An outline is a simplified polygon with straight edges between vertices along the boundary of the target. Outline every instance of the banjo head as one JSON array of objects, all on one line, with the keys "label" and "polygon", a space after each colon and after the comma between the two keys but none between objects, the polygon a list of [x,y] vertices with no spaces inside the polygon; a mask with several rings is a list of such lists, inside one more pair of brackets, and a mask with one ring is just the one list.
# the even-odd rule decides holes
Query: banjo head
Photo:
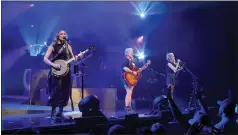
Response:
[{"label": "banjo head", "polygon": [[68,67],[67,63],[63,60],[57,60],[53,62],[56,64],[60,64],[61,65],[61,69],[56,69],[52,67],[52,73],[57,76],[61,76],[65,75],[68,71],[69,70]]}]

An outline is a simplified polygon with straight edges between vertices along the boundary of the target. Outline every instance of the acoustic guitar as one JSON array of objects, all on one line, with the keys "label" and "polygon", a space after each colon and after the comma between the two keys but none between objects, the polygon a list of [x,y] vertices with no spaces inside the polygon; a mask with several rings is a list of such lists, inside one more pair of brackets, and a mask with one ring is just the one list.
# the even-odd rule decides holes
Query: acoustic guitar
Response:
[{"label": "acoustic guitar", "polygon": [[133,73],[127,72],[124,73],[124,77],[125,81],[129,84],[128,85],[132,86],[136,86],[138,81],[142,76],[142,71],[148,67],[151,63],[151,61],[149,60],[147,60],[147,63],[140,68],[136,67],[131,70],[137,72],[137,73],[136,77]]}]

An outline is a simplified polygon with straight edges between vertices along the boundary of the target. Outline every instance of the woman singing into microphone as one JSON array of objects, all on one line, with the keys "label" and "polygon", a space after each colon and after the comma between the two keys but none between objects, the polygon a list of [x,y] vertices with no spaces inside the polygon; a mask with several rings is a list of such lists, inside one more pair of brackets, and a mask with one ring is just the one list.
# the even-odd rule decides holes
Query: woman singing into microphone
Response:
[{"label": "woman singing into microphone", "polygon": [[166,58],[167,62],[168,62],[166,66],[166,73],[167,77],[166,79],[166,83],[168,87],[171,87],[171,96],[173,99],[173,95],[176,83],[176,73],[180,71],[181,70],[183,69],[179,67],[180,60],[178,59],[176,63],[175,58],[175,57],[173,53],[167,53]]}]

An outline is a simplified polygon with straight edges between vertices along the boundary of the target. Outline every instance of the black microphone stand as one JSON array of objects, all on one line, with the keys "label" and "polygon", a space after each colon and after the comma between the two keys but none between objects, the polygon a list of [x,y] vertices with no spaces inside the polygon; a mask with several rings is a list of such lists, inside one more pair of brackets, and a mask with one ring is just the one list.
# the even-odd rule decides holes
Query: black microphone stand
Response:
[{"label": "black microphone stand", "polygon": [[[78,75],[80,75],[81,79],[81,97],[83,100],[84,96],[84,76],[86,75],[85,72],[85,67],[87,67],[85,63],[84,62],[85,60],[92,56],[92,55],[93,54],[89,55],[84,58],[79,60],[79,62],[75,63],[75,67],[74,71],[75,69],[75,74]],[[80,63],[81,67],[81,72],[80,74],[78,70],[79,66],[78,66]]]},{"label": "black microphone stand", "polygon": [[185,110],[188,111],[198,108],[198,103],[196,97],[198,89],[198,85],[199,86],[197,79],[198,81],[198,77],[194,75],[191,71],[192,70],[190,70],[186,67],[185,66],[183,67],[185,70],[186,71],[192,76],[193,82],[192,81],[193,88],[192,95],[191,93],[188,106],[189,107]]},{"label": "black microphone stand", "polygon": [[85,63],[81,62],[81,73],[82,71],[81,76],[81,84],[82,82],[81,87],[81,93],[82,91],[81,95],[82,99],[84,98],[84,75],[85,77],[84,67],[86,66]]},{"label": "black microphone stand", "polygon": [[166,75],[164,73],[160,73],[149,67],[147,68],[152,71],[154,73],[160,76],[162,76],[166,78]]},{"label": "black microphone stand", "polygon": [[[78,63],[77,62],[74,66],[74,72],[78,77],[80,74],[81,80],[81,97],[83,100],[84,96],[84,78],[85,74],[84,67],[86,66],[84,62],[80,62]],[[79,65],[78,67],[79,64],[80,63],[81,67],[81,73],[79,73]]]}]

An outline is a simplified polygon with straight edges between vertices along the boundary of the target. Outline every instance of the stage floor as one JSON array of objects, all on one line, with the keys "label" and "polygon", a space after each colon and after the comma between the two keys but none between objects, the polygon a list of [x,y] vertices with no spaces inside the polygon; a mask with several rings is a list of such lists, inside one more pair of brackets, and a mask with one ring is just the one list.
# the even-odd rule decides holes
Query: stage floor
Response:
[{"label": "stage floor", "polygon": [[[3,108],[6,112],[6,109],[10,110],[14,108],[14,110],[15,114],[8,114],[2,115],[2,130],[8,130],[25,128],[30,127],[43,127],[56,126],[63,125],[74,124],[74,122],[54,123],[50,118],[50,112],[51,108],[47,106],[35,106],[31,105],[15,104],[3,104]],[[102,110],[102,111],[106,116],[106,117],[110,118],[114,117],[115,118],[124,118],[125,112],[123,109],[118,109],[116,110]],[[81,116],[81,112],[77,110],[73,111],[69,108],[65,108],[64,113],[65,116],[70,116],[73,118],[80,118]],[[150,111],[147,109],[140,109],[135,111],[141,116],[142,116]],[[17,111],[25,111],[22,113],[17,114],[16,110]]]}]

